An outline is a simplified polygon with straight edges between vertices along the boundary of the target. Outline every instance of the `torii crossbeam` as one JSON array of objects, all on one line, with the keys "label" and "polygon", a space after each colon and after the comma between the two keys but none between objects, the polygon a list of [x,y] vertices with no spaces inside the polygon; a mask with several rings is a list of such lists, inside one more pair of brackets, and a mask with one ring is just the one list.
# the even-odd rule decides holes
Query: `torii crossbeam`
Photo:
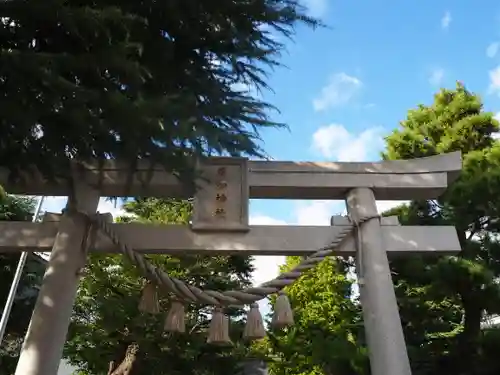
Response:
[{"label": "torii crossbeam", "polygon": [[[330,242],[343,227],[348,225],[347,218],[339,216],[334,218],[333,226],[249,226],[249,232],[216,233],[212,232],[195,232],[185,225],[155,225],[140,223],[116,223],[111,225],[123,241],[136,250],[146,254],[175,254],[180,256],[188,254],[229,255],[237,253],[241,255],[280,255],[291,256],[311,254]],[[396,217],[383,217],[381,223],[382,241],[384,250],[394,256],[419,253],[438,254],[457,253],[460,249],[455,229],[449,226],[400,226]],[[43,223],[10,222],[0,223],[2,234],[0,238],[0,253],[25,251],[30,252],[51,252],[59,229],[60,214],[52,214],[45,218]],[[119,252],[115,245],[104,234],[100,233],[90,251],[104,253],[115,253]],[[351,237],[342,243],[336,255],[343,256],[355,256],[356,250],[353,238]]]},{"label": "torii crossbeam", "polygon": [[[140,252],[179,254],[188,253],[266,255],[307,255],[328,244],[348,222],[343,218],[334,218],[331,227],[248,226],[248,198],[323,199],[346,199],[349,214],[352,220],[377,215],[375,200],[432,199],[441,194],[456,177],[461,168],[461,158],[459,152],[432,157],[407,161],[387,161],[376,163],[307,163],[251,161],[241,158],[211,158],[201,168],[206,179],[195,196],[193,226],[137,224],[110,224],[122,241]],[[361,277],[360,292],[373,375],[411,375],[410,368],[387,257],[392,254],[452,254],[461,251],[455,228],[444,226],[399,226],[396,218],[373,218],[360,227],[360,244],[348,238],[338,250],[337,255],[358,255],[358,273]],[[55,374],[59,365],[79,278],[79,270],[85,263],[85,254],[78,248],[85,235],[85,224],[81,217],[68,214],[61,217],[52,214],[46,222],[36,224],[13,222],[0,223],[0,252],[25,251],[51,251],[49,265],[34,311],[15,375],[40,375]],[[75,195],[79,211],[90,214],[95,213],[100,196],[120,196],[129,195],[163,197],[189,197],[193,192],[186,192],[173,176],[160,169],[156,170],[146,184],[147,163],[131,176],[116,162],[108,161],[102,173],[89,164],[78,176]],[[5,172],[0,171],[0,183],[11,193],[37,195],[70,195],[65,183],[49,183],[40,178],[30,178],[22,185],[10,185]],[[109,239],[99,234],[91,251],[117,252]]]}]

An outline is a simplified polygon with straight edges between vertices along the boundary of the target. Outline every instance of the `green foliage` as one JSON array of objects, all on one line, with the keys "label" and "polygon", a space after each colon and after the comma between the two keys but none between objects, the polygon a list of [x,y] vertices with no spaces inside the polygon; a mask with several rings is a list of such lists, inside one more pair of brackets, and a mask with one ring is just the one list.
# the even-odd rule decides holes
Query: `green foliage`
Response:
[{"label": "green foliage", "polygon": [[[184,200],[168,199],[146,198],[140,198],[126,203],[124,209],[129,213],[134,215],[134,220],[141,222],[151,222],[169,224],[185,224],[189,222],[192,212],[192,205],[190,201]],[[129,221],[131,217],[122,217],[118,220]]]},{"label": "green foliage", "polygon": [[463,156],[463,170],[459,178],[442,197],[433,201],[413,202],[408,206],[393,210],[387,214],[398,214],[402,223],[417,225],[455,225],[463,251],[456,257],[425,258],[418,256],[392,261],[393,276],[408,345],[415,374],[457,373],[467,375],[493,375],[500,371],[493,358],[489,357],[491,342],[497,335],[481,331],[481,321],[487,315],[500,312],[500,291],[497,280],[500,275],[500,248],[497,237],[500,208],[497,197],[500,190],[500,144],[493,138],[493,133],[499,130],[499,124],[490,113],[483,112],[480,98],[466,89],[462,84],[458,84],[455,90],[440,90],[431,106],[420,105],[417,109],[409,111],[407,119],[401,123],[401,128],[387,137],[387,150],[383,157],[390,159],[407,159],[460,150]]},{"label": "green foliage", "polygon": [[[384,213],[388,216],[397,215],[403,225],[455,225],[463,251],[457,256],[440,257],[416,256],[393,259],[390,263],[408,350],[414,375],[456,374],[465,375],[497,375],[500,371],[495,348],[500,347],[500,328],[481,329],[481,323],[485,317],[500,313],[500,246],[498,240],[500,218],[498,194],[500,190],[500,144],[493,135],[499,130],[499,124],[490,113],[483,112],[481,99],[458,83],[455,90],[440,90],[431,106],[420,105],[409,112],[406,120],[386,138],[387,147],[382,156],[387,159],[409,159],[460,150],[463,156],[463,170],[459,178],[439,199],[427,201],[413,201]],[[343,263],[330,259],[308,274],[288,289],[297,319],[297,326],[284,333],[276,332],[253,349],[276,359],[271,366],[272,375],[301,375],[368,374],[361,313],[356,301],[352,301],[345,289],[349,285]],[[299,259],[289,258],[287,268],[297,263]]]},{"label": "green foliage", "polygon": [[186,170],[193,158],[211,153],[237,155],[264,156],[259,144],[259,129],[281,125],[269,119],[271,106],[238,87],[248,86],[253,90],[267,89],[266,76],[269,69],[280,65],[277,59],[285,46],[274,36],[290,38],[297,23],[316,26],[319,22],[305,16],[305,10],[296,0],[222,1],[175,0],[171,1],[124,1],[48,0],[42,3],[35,0],[14,0],[0,2],[0,60],[1,116],[0,166],[15,171],[33,163],[47,176],[57,173],[66,179],[68,158],[82,161],[115,158],[134,164],[136,159],[148,157],[168,170],[180,173]]},{"label": "green foliage", "polygon": [[400,129],[394,131],[387,139],[387,149],[383,156],[388,159],[407,159],[428,156],[455,151],[460,151],[464,154],[474,151],[487,149],[493,145],[494,139],[491,135],[499,130],[499,123],[493,118],[493,114],[484,112],[480,97],[468,91],[461,83],[457,83],[456,90],[449,90],[443,89],[435,95],[434,102],[431,106],[419,105],[417,109],[410,110],[406,120],[402,121]]},{"label": "green foliage", "polygon": [[[125,348],[133,342],[139,345],[140,360],[138,373],[178,375],[191,374],[209,375],[234,372],[238,362],[249,351],[240,339],[243,328],[242,309],[229,309],[229,314],[238,320],[231,323],[231,336],[236,346],[227,348],[206,344],[210,309],[198,306],[187,306],[187,334],[168,334],[163,332],[165,313],[155,317],[138,312],[140,291],[144,281],[134,266],[125,261],[122,256],[116,256],[92,254],[85,276],[81,282],[65,352],[65,356],[85,374],[98,374],[107,372],[109,360],[120,360]],[[157,255],[148,257],[152,262],[173,276],[204,288],[223,290],[242,288],[250,285],[250,275],[252,268],[247,258],[235,256],[228,257],[188,256],[177,257]],[[158,223],[187,223],[192,210],[191,202],[187,201],[152,199],[137,199],[126,204],[126,211],[139,217],[135,218],[125,217],[124,221],[134,220]],[[162,296],[160,301],[163,313],[167,311],[170,303],[170,296]]]},{"label": "green foliage", "polygon": [[[38,289],[45,270],[45,261],[34,254],[30,254],[26,262],[16,295],[9,319],[4,340],[0,346],[0,374],[10,374],[14,372],[18,357],[27,327],[29,323],[36,298]],[[34,208],[34,201],[30,198],[4,195],[0,197],[0,221],[22,221],[31,220]],[[20,254],[0,254],[0,304],[4,305],[8,295],[18,263]]]},{"label": "green foliage", "polygon": [[[317,266],[315,270],[308,272],[286,290],[294,309],[295,325],[285,331],[277,331],[270,334],[268,340],[260,346],[260,352],[267,351],[271,357],[277,358],[270,366],[270,372],[274,375],[286,375],[359,374],[366,365],[366,352],[363,345],[361,332],[362,328],[359,307],[354,301],[349,298],[352,294],[352,281],[346,277],[348,264],[340,259],[329,258]],[[301,257],[288,257],[283,270],[287,270],[294,267],[301,261]]]},{"label": "green foliage", "polygon": [[34,209],[35,203],[32,198],[15,196],[11,195],[0,196],[0,221],[26,221],[31,220]]}]

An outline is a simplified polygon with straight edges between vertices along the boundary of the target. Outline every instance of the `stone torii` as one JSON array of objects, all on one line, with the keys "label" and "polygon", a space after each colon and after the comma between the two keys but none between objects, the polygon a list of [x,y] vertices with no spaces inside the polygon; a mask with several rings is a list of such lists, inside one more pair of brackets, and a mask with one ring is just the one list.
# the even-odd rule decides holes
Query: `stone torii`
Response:
[{"label": "stone torii", "polygon": [[[386,161],[375,163],[334,163],[251,161],[241,158],[209,158],[200,168],[206,178],[195,195],[192,225],[106,224],[118,239],[139,253],[185,254],[190,253],[260,255],[309,255],[329,244],[353,222],[364,221],[358,228],[356,238],[346,238],[336,249],[336,255],[357,255],[357,272],[360,279],[360,293],[368,345],[372,375],[410,375],[411,371],[389,267],[388,255],[417,253],[452,254],[461,250],[454,226],[399,226],[395,218],[377,218],[376,200],[434,199],[456,178],[461,168],[461,158],[459,152],[431,157],[405,161]],[[79,272],[85,264],[86,254],[80,245],[88,236],[88,223],[82,216],[69,213],[58,219],[41,223],[11,222],[0,223],[0,252],[27,251],[51,252],[49,263],[28,330],[15,375],[49,375],[57,373],[79,280]],[[159,168],[151,174],[147,162],[132,173],[115,161],[107,161],[104,166],[86,165],[75,176],[74,192],[63,182],[50,182],[38,177],[30,177],[22,184],[11,184],[5,171],[0,171],[0,184],[12,194],[75,196],[78,211],[91,215],[95,213],[100,196],[191,197],[193,192],[185,191],[175,177]],[[335,217],[331,227],[299,226],[248,226],[248,198],[317,199],[345,199],[351,220]],[[100,252],[118,252],[117,245],[101,232],[97,232],[90,250]]]}]

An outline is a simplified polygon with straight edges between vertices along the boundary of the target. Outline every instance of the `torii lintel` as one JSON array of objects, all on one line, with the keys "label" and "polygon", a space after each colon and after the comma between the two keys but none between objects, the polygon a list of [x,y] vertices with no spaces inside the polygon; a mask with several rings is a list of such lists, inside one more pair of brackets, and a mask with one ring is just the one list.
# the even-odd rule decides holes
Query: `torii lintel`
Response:
[{"label": "torii lintel", "polygon": [[[217,157],[205,159],[204,164],[208,165],[221,164],[238,166],[242,169],[241,174],[247,180],[249,191],[249,198],[264,199],[344,199],[346,192],[353,188],[364,187],[372,189],[377,200],[387,200],[433,199],[439,196],[458,175],[461,169],[461,156],[460,151],[446,154],[410,160],[395,160],[376,162],[324,162],[259,161],[236,158]],[[83,163],[83,169],[77,178],[94,187],[99,187],[101,196],[136,196],[189,198],[194,194],[180,184],[176,177],[159,166],[155,167],[150,175],[150,161],[141,160],[134,173],[121,161],[108,160],[101,163]],[[34,172],[26,177],[23,183],[12,183],[6,170],[0,168],[0,184],[11,194],[41,195],[50,196],[69,196],[69,186],[63,181],[49,182]]]}]

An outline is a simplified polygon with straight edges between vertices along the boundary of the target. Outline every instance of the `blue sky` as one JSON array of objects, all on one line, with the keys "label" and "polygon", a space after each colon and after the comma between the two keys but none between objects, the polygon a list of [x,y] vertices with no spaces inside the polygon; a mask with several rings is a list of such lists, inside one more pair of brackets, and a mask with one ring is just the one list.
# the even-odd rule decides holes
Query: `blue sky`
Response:
[{"label": "blue sky", "polygon": [[[400,1],[392,0],[383,2],[359,1],[306,0],[310,14],[321,18],[330,28],[317,30],[299,29],[294,44],[290,44],[282,61],[289,69],[280,69],[271,76],[270,85],[276,93],[264,95],[282,112],[275,118],[289,125],[290,131],[269,131],[264,134],[265,149],[277,160],[346,161],[360,161],[377,160],[384,145],[383,136],[391,132],[406,115],[407,110],[421,103],[430,104],[436,91],[441,87],[453,87],[458,79],[471,90],[482,96],[486,110],[500,114],[500,3],[489,0],[482,1],[480,7],[469,1]],[[343,202],[268,202],[258,201],[251,204],[251,214],[260,222],[284,221],[288,223],[327,225],[329,216],[344,211]],[[262,265],[262,279],[268,278],[271,266],[267,261],[268,268]],[[390,207],[391,203],[382,201],[379,205],[381,210]]]},{"label": "blue sky", "polygon": [[[330,28],[314,30],[299,27],[294,42],[287,43],[288,52],[283,55],[281,62],[287,66],[272,73],[269,82],[275,93],[264,93],[264,98],[280,109],[281,113],[273,114],[274,119],[288,124],[290,131],[267,130],[263,135],[265,150],[276,160],[337,161],[360,161],[377,160],[383,147],[383,136],[396,127],[405,117],[407,110],[421,103],[430,103],[435,92],[441,87],[453,87],[458,79],[471,90],[482,96],[487,110],[500,114],[500,3],[489,0],[481,0],[480,5],[466,0],[446,1],[355,1],[304,0],[311,15],[321,18]],[[343,212],[343,202],[251,201],[251,221],[255,224],[300,224],[329,225],[329,216]],[[282,257],[265,258],[256,260],[258,271],[255,276],[258,282],[274,277]],[[63,205],[62,199],[49,199],[44,209],[57,212]],[[99,211],[117,212],[111,204],[103,202]],[[380,202],[380,209],[389,208],[391,203]]]}]

